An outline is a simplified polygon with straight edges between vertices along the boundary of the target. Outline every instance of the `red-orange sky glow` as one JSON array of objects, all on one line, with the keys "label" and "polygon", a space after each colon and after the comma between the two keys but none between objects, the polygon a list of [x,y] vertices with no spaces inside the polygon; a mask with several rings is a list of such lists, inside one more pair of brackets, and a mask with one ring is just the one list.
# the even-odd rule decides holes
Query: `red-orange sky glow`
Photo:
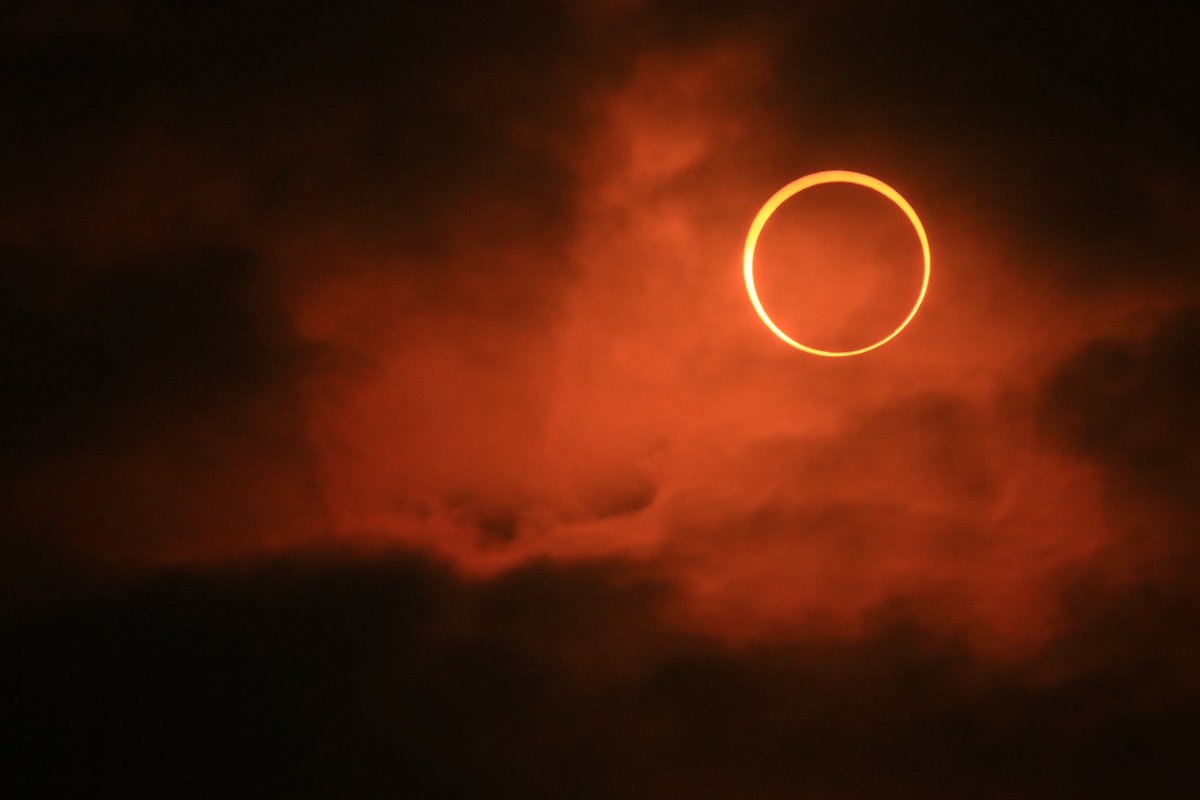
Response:
[{"label": "red-orange sky glow", "polygon": [[[108,741],[94,721],[137,707],[128,752],[142,754],[165,725],[173,753],[210,747],[148,708],[180,708],[178,720],[242,720],[255,741],[298,730],[276,768],[241,765],[282,797],[359,775],[361,796],[393,796],[411,773],[439,797],[1187,797],[1200,780],[1181,753],[1200,740],[1196,520],[1200,464],[1197,236],[1194,220],[1196,81],[1189,70],[1195,13],[1120,14],[1064,2],[1032,19],[1010,10],[813,3],[546,2],[503,10],[360,7],[310,16],[258,2],[171,11],[117,1],[106,15],[22,11],[0,27],[1,83],[22,121],[0,137],[0,246],[5,298],[0,368],[16,389],[3,422],[4,626],[25,638],[29,741],[53,751],[59,723],[88,741]],[[747,232],[765,200],[796,177],[834,168],[877,177],[911,203],[929,237],[933,270],[919,312],[886,345],[850,358],[814,358],[773,336],[748,300],[742,261]],[[821,350],[855,350],[892,334],[922,291],[922,244],[899,207],[866,187],[833,182],[795,194],[776,210],[755,246],[754,279],[766,313],[791,338]],[[136,703],[125,680],[166,651],[163,702]],[[94,692],[73,685],[42,664],[94,663]],[[170,686],[207,685],[196,708]],[[187,768],[150,758],[167,785]],[[127,763],[97,744],[95,764]]]},{"label": "red-orange sky glow", "polygon": [[[1037,388],[1057,363],[1090,339],[1142,326],[1173,304],[1169,291],[1066,297],[1016,258],[1017,245],[984,213],[963,211],[986,201],[965,174],[957,181],[863,153],[915,197],[936,239],[938,272],[925,310],[887,349],[840,365],[812,363],[765,333],[744,296],[739,257],[747,222],[783,175],[780,164],[824,165],[829,157],[798,130],[789,142],[755,93],[770,67],[752,46],[724,44],[640,55],[631,72],[589,99],[595,125],[567,156],[575,175],[571,228],[562,240],[541,241],[490,228],[507,198],[469,198],[445,226],[450,248],[438,287],[421,286],[422,272],[393,267],[408,256],[379,247],[297,295],[289,310],[313,341],[356,355],[362,363],[310,379],[305,394],[331,528],[341,537],[398,540],[434,549],[472,570],[504,568],[533,557],[632,556],[666,570],[687,585],[690,608],[733,636],[812,623],[850,626],[891,596],[919,597],[931,624],[970,634],[991,647],[1029,643],[1052,630],[1055,577],[1110,545],[1098,474],[1084,462],[1045,447],[1029,420]],[[788,203],[763,241],[764,292],[788,328],[838,347],[887,334],[910,306],[921,276],[915,236],[896,208],[829,187]]]}]

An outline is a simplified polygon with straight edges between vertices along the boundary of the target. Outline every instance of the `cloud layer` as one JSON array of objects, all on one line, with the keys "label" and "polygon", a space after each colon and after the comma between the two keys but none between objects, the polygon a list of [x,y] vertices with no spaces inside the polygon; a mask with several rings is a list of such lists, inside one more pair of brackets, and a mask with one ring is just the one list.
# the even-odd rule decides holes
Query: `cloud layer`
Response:
[{"label": "cloud layer", "polygon": [[[1197,236],[1188,190],[1197,181],[1195,13],[1171,6],[1124,10],[1055,2],[1035,14],[949,5],[603,2],[416,8],[361,2],[309,13],[281,3],[107,4],[101,14],[70,2],[3,13],[0,86],[14,120],[0,132],[0,364],[7,388],[0,425],[4,629],[16,646],[18,781],[73,790],[98,785],[208,796],[232,781],[258,794],[645,797],[1191,797],[1197,784],[1197,539]],[[934,277],[923,312],[893,344],[859,360],[808,359],[775,341],[747,304],[739,270],[744,229],[763,200],[791,178],[828,167],[864,170],[897,187],[919,211],[933,241]],[[913,290],[914,242],[893,208],[847,188],[808,192],[773,220],[759,252],[766,302],[789,329],[839,344],[889,331]]]}]

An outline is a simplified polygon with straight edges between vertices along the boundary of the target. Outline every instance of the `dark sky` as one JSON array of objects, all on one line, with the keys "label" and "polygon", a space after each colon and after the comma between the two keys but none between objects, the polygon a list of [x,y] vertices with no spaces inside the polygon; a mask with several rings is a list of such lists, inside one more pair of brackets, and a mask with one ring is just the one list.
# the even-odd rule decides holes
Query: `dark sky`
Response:
[{"label": "dark sky", "polygon": [[[1193,187],[1200,183],[1200,13],[1182,4],[1004,4],[833,2],[352,3],[58,2],[0,11],[0,472],[0,622],[5,640],[4,796],[856,799],[1193,798],[1200,787],[1200,238]],[[896,187],[921,214],[934,254],[929,296],[911,326],[887,346],[855,359],[817,359],[785,347],[756,318],[741,283],[741,246],[754,212],[783,183],[825,168],[864,171]],[[779,324],[819,346],[850,346],[889,331],[910,305],[918,252],[897,211],[860,188],[815,188],[781,210],[760,243],[760,287]]]}]

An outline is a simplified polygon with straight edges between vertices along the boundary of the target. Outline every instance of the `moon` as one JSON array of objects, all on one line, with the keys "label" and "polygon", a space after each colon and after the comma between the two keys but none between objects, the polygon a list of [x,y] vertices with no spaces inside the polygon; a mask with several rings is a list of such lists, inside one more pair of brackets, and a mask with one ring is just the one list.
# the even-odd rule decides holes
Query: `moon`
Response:
[{"label": "moon", "polygon": [[[859,355],[880,347],[896,337],[915,317],[925,297],[930,278],[931,266],[931,254],[927,235],[918,215],[906,199],[890,186],[877,178],[861,173],[842,170],[829,170],[810,174],[788,183],[768,199],[755,216],[747,235],[744,251],[744,279],[749,298],[761,321],[779,338],[794,348],[813,355],[828,357],[842,357]],[[912,225],[920,241],[923,259],[923,277],[918,295],[908,314],[898,326],[880,340],[858,349],[841,351],[824,350],[800,343],[779,328],[766,312],[756,290],[753,269],[754,252],[759,237],[768,220],[784,202],[804,190],[827,183],[848,183],[871,189],[886,197],[902,210]]]}]

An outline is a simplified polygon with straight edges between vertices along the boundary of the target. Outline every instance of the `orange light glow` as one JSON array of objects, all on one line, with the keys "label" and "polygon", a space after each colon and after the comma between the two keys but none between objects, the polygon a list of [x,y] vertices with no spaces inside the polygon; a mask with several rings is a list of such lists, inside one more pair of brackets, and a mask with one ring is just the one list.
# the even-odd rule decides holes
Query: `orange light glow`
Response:
[{"label": "orange light glow", "polygon": [[[768,199],[754,218],[747,236],[744,249],[744,279],[751,302],[763,323],[777,336],[792,347],[814,355],[836,357],[859,355],[880,347],[898,335],[912,320],[923,302],[928,286],[931,269],[931,256],[927,235],[919,218],[912,206],[892,187],[870,175],[844,170],[829,170],[806,175],[784,186]],[[923,259],[923,279],[917,298],[907,315],[897,327],[881,339],[871,344],[854,350],[838,351],[825,350],[805,345],[790,337],[768,315],[757,293],[753,271],[753,258],[758,239],[768,220],[781,205],[793,196],[809,188],[828,183],[847,183],[862,186],[878,192],[896,204],[906,215],[916,232],[921,244]]]}]

